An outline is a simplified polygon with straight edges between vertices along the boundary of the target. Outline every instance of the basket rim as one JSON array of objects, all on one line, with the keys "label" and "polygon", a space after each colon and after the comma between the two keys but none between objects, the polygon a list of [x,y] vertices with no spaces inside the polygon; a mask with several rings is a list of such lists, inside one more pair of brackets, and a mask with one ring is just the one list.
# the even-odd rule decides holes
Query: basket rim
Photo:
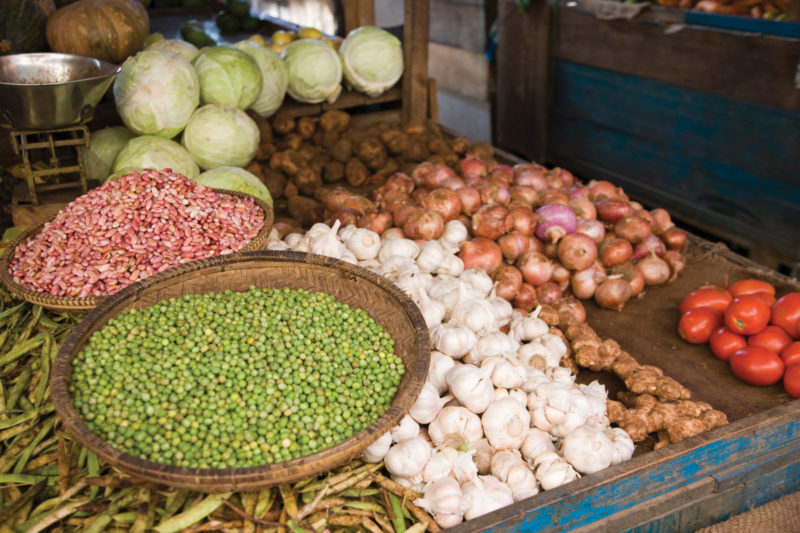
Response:
[{"label": "basket rim", "polygon": [[[416,400],[424,384],[430,360],[430,338],[423,315],[411,298],[389,280],[364,268],[331,257],[301,252],[260,250],[232,255],[211,257],[184,264],[133,283],[110,296],[89,312],[63,342],[54,361],[49,383],[55,410],[65,428],[79,441],[109,464],[128,474],[171,486],[199,490],[203,492],[225,492],[229,490],[249,490],[300,480],[325,471],[357,457],[369,445],[399,422]],[[185,467],[157,463],[120,451],[91,431],[73,406],[68,388],[72,373],[71,362],[95,328],[100,319],[117,317],[109,314],[111,310],[126,301],[135,302],[145,290],[155,285],[166,285],[187,273],[209,271],[217,272],[229,270],[233,266],[259,262],[300,263],[346,273],[366,280],[394,298],[413,326],[417,352],[412,366],[406,366],[407,387],[399,389],[388,408],[376,421],[339,443],[314,453],[287,461],[263,465],[222,469]]]},{"label": "basket rim", "polygon": [[[46,293],[34,291],[14,281],[9,272],[10,263],[16,250],[19,245],[38,234],[48,222],[54,220],[61,211],[51,216],[44,222],[30,228],[11,241],[0,253],[0,282],[16,297],[31,303],[51,309],[71,311],[89,311],[112,295],[81,297],[54,296]],[[267,240],[273,225],[275,215],[274,210],[267,202],[248,194],[225,189],[211,188],[217,193],[229,195],[244,199],[252,198],[257,206],[261,208],[264,213],[264,224],[259,232],[247,245],[234,255],[260,249]]]}]

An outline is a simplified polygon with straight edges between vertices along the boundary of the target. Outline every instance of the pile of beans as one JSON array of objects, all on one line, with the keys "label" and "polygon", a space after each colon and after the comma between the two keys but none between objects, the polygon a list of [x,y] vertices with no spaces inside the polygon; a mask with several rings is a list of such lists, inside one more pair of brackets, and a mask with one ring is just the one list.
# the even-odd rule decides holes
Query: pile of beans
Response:
[{"label": "pile of beans", "polygon": [[373,423],[386,411],[397,390],[405,370],[402,359],[395,354],[393,338],[364,311],[340,303],[329,293],[287,289],[252,289],[248,291],[188,295],[120,314],[92,335],[86,347],[73,360],[73,377],[69,388],[74,407],[94,433],[118,449],[158,463],[189,467],[216,468],[243,467],[274,463],[310,454],[338,443]]},{"label": "pile of beans", "polygon": [[192,260],[237,252],[249,243],[263,227],[264,213],[252,200],[218,193],[179,174],[168,171],[145,170],[126,175],[106,183],[71,202],[34,237],[18,246],[10,263],[9,272],[17,283],[33,291],[58,296],[80,297],[109,295],[140,279]]}]

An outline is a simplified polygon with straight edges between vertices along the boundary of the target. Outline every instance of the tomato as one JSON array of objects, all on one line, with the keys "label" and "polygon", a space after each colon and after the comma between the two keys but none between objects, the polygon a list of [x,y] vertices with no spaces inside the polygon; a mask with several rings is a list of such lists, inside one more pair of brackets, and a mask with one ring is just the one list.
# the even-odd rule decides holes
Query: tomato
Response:
[{"label": "tomato", "polygon": [[757,292],[751,294],[760,298],[766,302],[770,307],[774,304],[776,303],[776,297],[773,295],[769,293],[765,292]]},{"label": "tomato", "polygon": [[747,341],[748,345],[759,346],[766,348],[779,353],[788,345],[792,342],[791,337],[780,327],[772,325],[768,325],[761,331],[749,337]]},{"label": "tomato", "polygon": [[700,307],[709,307],[715,309],[718,313],[723,314],[734,297],[725,288],[717,286],[703,286],[689,293],[682,301],[679,307],[681,313]]},{"label": "tomato", "polygon": [[780,353],[782,359],[787,366],[795,364],[800,364],[800,341],[795,341],[784,348]]},{"label": "tomato", "polygon": [[796,339],[800,338],[800,292],[793,292],[785,295],[778,299],[772,307],[771,316],[771,323],[781,327],[787,331],[792,337]]},{"label": "tomato", "polygon": [[774,286],[767,282],[758,279],[750,278],[748,279],[740,280],[728,286],[727,289],[731,294],[735,298],[739,296],[761,292],[766,292],[774,296],[776,292]]},{"label": "tomato", "polygon": [[771,308],[766,302],[757,296],[750,294],[734,298],[725,313],[725,325],[736,333],[747,335],[751,335],[760,332],[768,324],[771,313]]},{"label": "tomato", "polygon": [[713,331],[722,325],[722,319],[720,314],[712,308],[706,307],[699,307],[685,312],[680,319],[678,331],[681,337],[688,342],[695,344],[702,344],[708,342]]},{"label": "tomato", "polygon": [[783,361],[777,353],[759,346],[747,346],[736,351],[731,355],[729,362],[733,373],[740,379],[750,384],[763,386],[775,384],[782,379],[785,366]]},{"label": "tomato", "polygon": [[794,398],[800,398],[800,364],[793,364],[786,368],[783,378],[783,384],[787,393]]},{"label": "tomato", "polygon": [[747,341],[745,337],[734,332],[724,326],[714,330],[709,340],[711,349],[715,356],[724,361],[728,361],[732,353],[739,349],[747,346]]}]

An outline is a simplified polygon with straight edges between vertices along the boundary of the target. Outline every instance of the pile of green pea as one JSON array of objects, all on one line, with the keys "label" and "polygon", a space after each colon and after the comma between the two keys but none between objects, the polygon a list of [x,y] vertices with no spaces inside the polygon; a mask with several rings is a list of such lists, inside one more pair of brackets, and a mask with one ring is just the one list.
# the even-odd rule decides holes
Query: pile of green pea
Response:
[{"label": "pile of green pea", "polygon": [[374,422],[389,408],[406,368],[394,351],[393,338],[363,310],[340,303],[329,293],[289,289],[259,289],[252,287],[248,291],[187,295],[119,314],[91,336],[87,346],[73,359],[73,375],[69,388],[74,407],[94,433],[117,449],[161,464],[218,469],[269,464],[307,455],[338,443]]}]

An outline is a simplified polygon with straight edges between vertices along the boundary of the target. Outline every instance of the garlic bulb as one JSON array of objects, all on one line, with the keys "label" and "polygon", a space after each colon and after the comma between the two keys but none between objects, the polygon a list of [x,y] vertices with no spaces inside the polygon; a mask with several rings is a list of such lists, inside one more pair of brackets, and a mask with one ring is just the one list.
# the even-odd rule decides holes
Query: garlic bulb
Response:
[{"label": "garlic bulb", "polygon": [[629,434],[621,428],[617,427],[610,428],[610,427],[604,430],[606,436],[611,440],[613,447],[611,466],[629,460],[633,455],[635,447],[634,443]]},{"label": "garlic bulb", "polygon": [[485,298],[487,296],[494,286],[494,282],[487,273],[480,269],[472,268],[464,271],[459,277],[461,281],[466,283],[479,291],[481,298]]},{"label": "garlic bulb", "polygon": [[550,348],[535,340],[521,345],[517,352],[517,356],[522,364],[538,367],[535,361],[537,358],[543,361],[542,369],[548,366],[558,366],[560,359],[557,355],[550,351]]},{"label": "garlic bulb", "polygon": [[462,485],[463,499],[468,507],[463,517],[468,520],[486,514],[513,503],[513,495],[511,489],[504,483],[495,477],[490,475],[484,476],[477,476],[470,481]]},{"label": "garlic bulb", "polygon": [[400,289],[413,298],[416,297],[419,290],[426,290],[431,283],[432,277],[428,274],[417,272],[407,272],[402,274],[398,274],[397,278],[394,282]]},{"label": "garlic bulb", "polygon": [[469,453],[476,467],[478,474],[485,475],[490,473],[491,464],[491,460],[495,452],[487,438],[482,438],[467,445],[467,453]]},{"label": "garlic bulb", "polygon": [[472,458],[473,452],[464,452],[448,446],[433,450],[430,458],[423,471],[423,480],[428,482],[448,476],[454,478],[460,483],[468,481],[472,476],[477,475],[478,471],[477,467]]},{"label": "garlic bulb", "polygon": [[354,225],[347,225],[340,228],[338,232],[338,236],[342,242],[346,243],[352,234],[359,228]]},{"label": "garlic bulb", "polygon": [[[437,448],[432,451],[430,457],[422,472],[423,481],[429,483],[450,476],[453,466],[453,459],[446,453]],[[449,450],[453,448],[443,448]]]},{"label": "garlic bulb", "polygon": [[558,437],[563,437],[585,423],[589,413],[589,401],[577,386],[570,386],[558,381],[539,384],[533,392],[529,394],[527,406],[531,413],[533,425]]},{"label": "garlic bulb", "polygon": [[427,326],[430,329],[441,324],[445,316],[446,311],[444,305],[439,301],[429,297],[425,289],[420,286],[412,295],[413,298],[424,318]]},{"label": "garlic bulb", "polygon": [[494,390],[494,401],[496,401],[501,398],[507,397],[509,396],[509,392],[507,388],[496,387]]},{"label": "garlic bulb", "polygon": [[589,402],[587,418],[587,423],[599,427],[607,427],[610,423],[607,414],[607,407],[608,395],[604,386],[597,381],[593,381],[587,385],[580,383],[579,388]]},{"label": "garlic bulb", "polygon": [[425,484],[422,478],[422,474],[421,473],[411,476],[404,476],[392,475],[391,479],[401,486],[420,493],[424,491]]},{"label": "garlic bulb", "polygon": [[281,241],[280,233],[273,226],[270,231],[267,238],[267,242]]},{"label": "garlic bulb", "polygon": [[289,246],[286,242],[279,240],[274,241],[269,241],[266,246],[266,250],[281,251],[288,250]]},{"label": "garlic bulb", "polygon": [[527,405],[528,394],[521,388],[516,387],[514,388],[508,389],[508,396],[517,400],[521,405]]},{"label": "garlic bulb", "polygon": [[533,472],[520,456],[518,451],[514,450],[506,450],[496,453],[492,459],[491,468],[492,475],[496,477],[510,487],[514,501],[519,501],[534,496],[539,492],[538,487],[538,483]]},{"label": "garlic bulb", "polygon": [[453,245],[460,245],[460,243],[468,239],[469,233],[465,224],[457,220],[451,220],[446,223],[441,237],[439,238]]},{"label": "garlic bulb", "polygon": [[395,281],[407,275],[420,272],[419,271],[413,258],[400,255],[394,255],[385,260],[380,260],[381,263],[381,267],[378,273],[390,280]]},{"label": "garlic bulb", "polygon": [[365,449],[362,455],[362,459],[366,462],[371,463],[377,463],[383,460],[383,459],[390,448],[392,443],[391,432],[387,432],[382,435]]},{"label": "garlic bulb", "polygon": [[496,317],[496,323],[498,327],[502,327],[510,323],[510,320],[513,313],[513,307],[511,303],[503,298],[492,296],[486,299],[493,305]]},{"label": "garlic bulb", "polygon": [[459,300],[451,312],[451,319],[463,324],[477,334],[496,330],[496,316],[493,306],[483,298],[473,298],[467,297]]},{"label": "garlic bulb", "polygon": [[413,502],[433,516],[439,526],[444,527],[450,527],[461,523],[466,506],[460,485],[454,478],[444,477],[430,483],[425,487],[422,498]]},{"label": "garlic bulb", "polygon": [[427,379],[436,389],[439,394],[444,393],[447,389],[446,374],[456,363],[454,359],[437,350],[433,350],[431,353],[429,369]]},{"label": "garlic bulb", "polygon": [[459,276],[464,270],[464,264],[460,257],[452,254],[446,254],[439,266],[436,268],[435,273],[440,275]]},{"label": "garlic bulb", "polygon": [[459,358],[471,351],[477,340],[475,333],[465,326],[457,323],[446,323],[434,327],[430,333],[432,345],[437,350],[453,358]]},{"label": "garlic bulb", "polygon": [[447,373],[446,380],[451,394],[463,405],[474,413],[479,414],[483,412],[492,402],[494,398],[493,391],[494,388],[490,379],[478,368],[474,366],[465,364],[456,366]]},{"label": "garlic bulb", "polygon": [[520,447],[520,451],[523,457],[530,461],[534,461],[540,454],[551,452],[555,452],[555,447],[553,443],[553,439],[549,433],[540,429],[533,427],[529,431],[522,443]]},{"label": "garlic bulb", "polygon": [[610,438],[600,429],[587,425],[579,427],[564,437],[560,444],[559,450],[564,458],[579,472],[586,474],[597,472],[611,465],[614,453],[614,446]]},{"label": "garlic bulb", "polygon": [[521,446],[529,430],[531,417],[525,406],[509,396],[493,401],[483,414],[481,420],[484,433],[492,446],[495,450],[517,449]]},{"label": "garlic bulb", "polygon": [[431,455],[431,448],[428,442],[423,438],[418,436],[399,442],[391,447],[384,458],[384,463],[388,471],[393,475],[408,478],[421,474]]},{"label": "garlic bulb", "polygon": [[304,234],[298,233],[289,233],[284,239],[289,248],[294,249],[299,245],[302,240],[308,240]]},{"label": "garlic bulb", "polygon": [[344,244],[338,239],[337,232],[341,223],[339,220],[336,220],[333,226],[326,231],[322,231],[318,234],[309,238],[309,251],[316,254],[337,258],[341,258],[345,250]]},{"label": "garlic bulb", "polygon": [[[526,380],[520,388],[524,391],[529,394],[532,392],[541,384],[550,382],[546,375],[540,370],[532,366],[523,364],[526,372]],[[522,358],[519,359],[522,363]]]},{"label": "garlic bulb", "polygon": [[572,385],[575,381],[576,376],[566,367],[554,366],[548,366],[544,371],[545,375],[552,381],[555,381],[563,383],[567,385]]},{"label": "garlic bulb", "polygon": [[378,255],[378,259],[384,264],[391,256],[400,256],[415,259],[419,253],[420,249],[416,242],[410,239],[402,238],[396,238],[398,239],[384,240]]},{"label": "garlic bulb", "polygon": [[354,254],[350,251],[346,249],[344,249],[343,253],[339,259],[343,261],[354,265],[358,265],[358,261]]},{"label": "garlic bulb", "polygon": [[416,259],[419,268],[421,272],[430,273],[435,271],[441,264],[447,255],[448,255],[437,240],[430,240],[422,246],[419,254]]},{"label": "garlic bulb", "polygon": [[419,424],[427,424],[433,421],[446,403],[452,398],[448,396],[440,398],[437,388],[427,380],[423,385],[419,395],[409,410],[408,415]]},{"label": "garlic bulb", "polygon": [[494,366],[491,376],[492,383],[497,387],[512,389],[520,387],[526,380],[527,374],[524,366],[519,363],[515,358],[502,357]]},{"label": "garlic bulb", "polygon": [[342,239],[345,243],[346,247],[354,254],[357,259],[361,261],[375,258],[377,257],[382,245],[379,235],[375,232],[366,228],[357,228],[349,234],[346,239]]},{"label": "garlic bulb", "polygon": [[408,415],[404,415],[404,416],[397,425],[393,427],[390,431],[393,442],[398,443],[418,436],[420,429],[419,424],[412,418]]},{"label": "garlic bulb", "polygon": [[[305,236],[311,239],[323,235],[330,233],[331,227],[324,223],[320,222],[314,224],[306,231]],[[336,229],[337,233],[341,224],[340,223]]]},{"label": "garlic bulb", "polygon": [[377,273],[382,269],[382,264],[376,259],[370,259],[368,260],[359,261],[359,266],[360,266],[373,272]]},{"label": "garlic bulb", "polygon": [[435,446],[442,447],[449,445],[455,447],[480,440],[484,436],[480,418],[464,406],[445,406],[428,426],[428,433]]},{"label": "garlic bulb", "polygon": [[484,357],[496,356],[515,357],[520,348],[519,343],[508,335],[499,331],[492,332],[483,334],[477,337],[476,344],[472,351],[476,362],[480,362]]},{"label": "garlic bulb", "polygon": [[538,338],[537,340],[543,344],[560,359],[567,355],[567,347],[561,337],[557,335],[549,333],[545,333]]},{"label": "garlic bulb", "polygon": [[575,469],[555,452],[547,452],[538,456],[534,461],[534,470],[535,476],[541,486],[545,490],[549,490],[579,478],[580,476]]},{"label": "garlic bulb", "polygon": [[544,321],[530,312],[528,315],[518,315],[511,318],[509,331],[509,335],[521,342],[527,342],[537,338],[549,332],[549,327]]}]

